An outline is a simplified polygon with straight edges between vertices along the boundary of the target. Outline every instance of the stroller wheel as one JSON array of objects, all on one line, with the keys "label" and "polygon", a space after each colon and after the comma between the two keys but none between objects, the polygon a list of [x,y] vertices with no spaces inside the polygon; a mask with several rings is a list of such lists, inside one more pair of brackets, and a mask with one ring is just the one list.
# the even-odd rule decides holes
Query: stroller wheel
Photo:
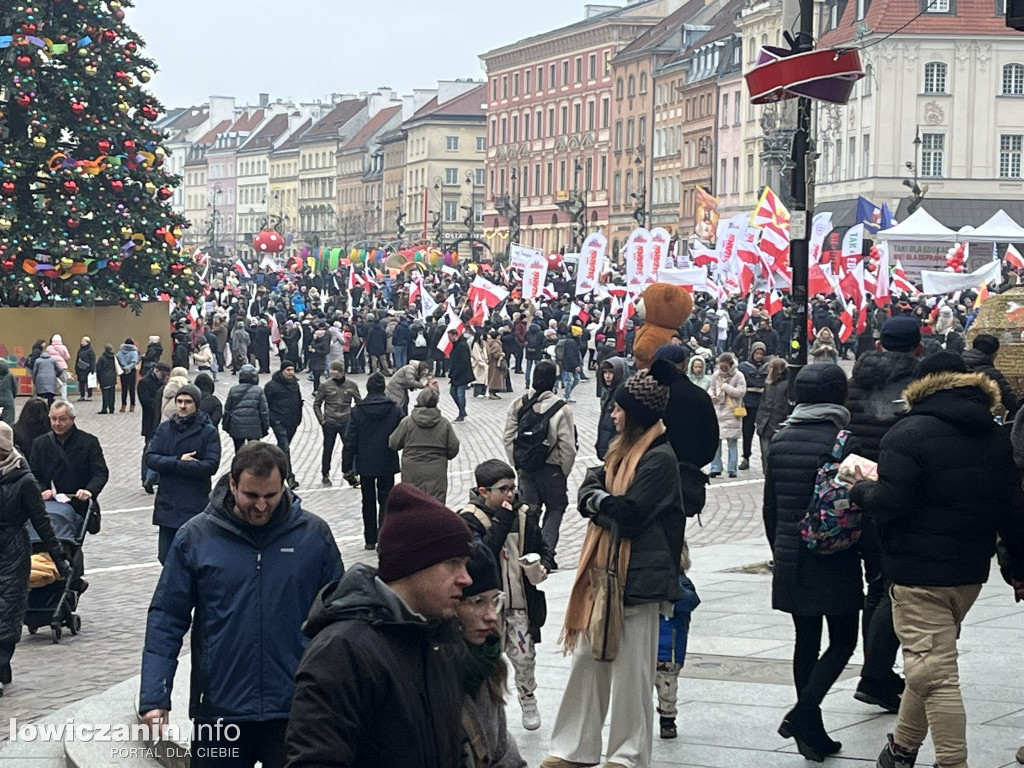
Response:
[{"label": "stroller wheel", "polygon": [[52,642],[55,644],[59,644],[62,636],[62,629],[58,624],[57,626],[51,626]]},{"label": "stroller wheel", "polygon": [[81,617],[77,614],[71,614],[71,620],[69,626],[70,632],[72,636],[76,635],[80,632],[81,624]]}]

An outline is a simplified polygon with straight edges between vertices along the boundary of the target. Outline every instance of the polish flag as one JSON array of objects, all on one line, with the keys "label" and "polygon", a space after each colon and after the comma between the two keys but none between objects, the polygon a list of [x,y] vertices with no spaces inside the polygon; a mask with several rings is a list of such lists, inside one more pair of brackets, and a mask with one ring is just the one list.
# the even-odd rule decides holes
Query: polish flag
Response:
[{"label": "polish flag", "polygon": [[421,280],[414,277],[409,291],[408,302],[410,306],[417,300],[422,292],[422,287]]},{"label": "polish flag", "polygon": [[783,305],[781,295],[778,291],[772,290],[766,297],[764,307],[770,317],[783,310]]},{"label": "polish flag", "polygon": [[738,326],[741,328],[747,324],[752,317],[756,307],[754,288],[751,286],[747,297],[746,306],[743,316]]},{"label": "polish flag", "polygon": [[570,307],[570,320],[579,317],[582,323],[585,324],[589,322],[590,316],[580,305],[574,302]]},{"label": "polish flag", "polygon": [[623,308],[618,327],[618,331],[624,331],[626,328],[626,322],[635,315],[636,309],[632,300],[626,300]]},{"label": "polish flag", "polygon": [[873,294],[875,304],[879,307],[883,307],[891,302],[890,273],[890,260],[888,244],[883,241],[878,247],[880,254],[876,279],[876,286]]},{"label": "polish flag", "polygon": [[476,305],[474,300],[481,299],[485,304],[488,309],[492,309],[509,297],[508,290],[478,275],[473,281],[470,286],[468,295],[471,301],[474,301],[474,308]]},{"label": "polish flag", "polygon": [[1008,265],[1015,269],[1024,269],[1024,258],[1021,254],[1012,244],[1008,244],[1004,258]]},{"label": "polish flag", "polygon": [[546,284],[542,290],[542,295],[548,299],[553,300],[557,298],[557,293],[554,288],[552,284],[548,283],[550,284]]},{"label": "polish flag", "polygon": [[490,311],[485,298],[479,295],[471,299],[473,310],[473,314],[470,323],[470,327],[482,327],[489,317]]},{"label": "polish flag", "polygon": [[242,277],[247,279],[251,279],[251,274],[248,270],[240,257],[235,261],[233,266],[237,273]]},{"label": "polish flag", "polygon": [[912,295],[918,293],[913,283],[909,281],[903,268],[900,261],[897,259],[893,272],[892,287],[902,293],[907,293]]},{"label": "polish flag", "polygon": [[447,357],[450,353],[453,345],[448,336],[448,331],[457,330],[460,336],[465,332],[466,325],[459,317],[451,307],[449,307],[446,314],[448,322],[445,335],[438,342],[437,347]]},{"label": "polish flag", "polygon": [[841,328],[839,334],[839,340],[844,343],[848,341],[853,334],[854,326],[854,322],[851,304],[847,302],[844,307],[844,309],[839,318],[841,323]]}]

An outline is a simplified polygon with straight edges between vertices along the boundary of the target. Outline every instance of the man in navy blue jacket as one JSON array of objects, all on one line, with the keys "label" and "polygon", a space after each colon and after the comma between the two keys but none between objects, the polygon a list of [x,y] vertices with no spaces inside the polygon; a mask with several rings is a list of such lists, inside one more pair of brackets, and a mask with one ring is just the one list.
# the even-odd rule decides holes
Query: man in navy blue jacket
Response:
[{"label": "man in navy blue jacket", "polygon": [[231,764],[253,765],[258,759],[267,768],[284,765],[284,735],[294,690],[294,677],[307,642],[300,628],[319,590],[345,573],[340,555],[327,523],[302,509],[300,500],[284,487],[288,461],[279,447],[255,441],[237,451],[229,475],[221,478],[212,492],[207,510],[183,524],[173,542],[149,609],[141,675],[140,713],[150,728],[167,724],[177,660],[185,632],[191,627],[192,667],[189,714],[193,721],[192,766],[199,768],[216,764],[217,749],[233,750]]}]

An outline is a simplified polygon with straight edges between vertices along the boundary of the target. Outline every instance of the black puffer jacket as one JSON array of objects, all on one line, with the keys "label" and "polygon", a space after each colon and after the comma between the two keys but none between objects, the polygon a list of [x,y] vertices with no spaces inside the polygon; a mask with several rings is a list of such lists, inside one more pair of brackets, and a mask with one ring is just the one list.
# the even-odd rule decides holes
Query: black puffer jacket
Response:
[{"label": "black puffer jacket", "polygon": [[25,524],[30,520],[55,561],[59,563],[64,561],[63,549],[56,538],[43,504],[40,489],[25,462],[21,469],[15,469],[0,477],[0,643],[18,642],[22,635],[22,624],[27,603],[31,548]]},{"label": "black puffer jacket", "polygon": [[1018,408],[1018,397],[1003,374],[994,364],[993,358],[977,349],[972,348],[964,351],[962,355],[964,361],[972,372],[983,373],[994,381],[999,388],[1002,406],[1007,410],[1007,420],[1012,419]]},{"label": "black puffer jacket", "polygon": [[666,428],[666,434],[676,456],[686,513],[690,517],[699,514],[705,506],[707,477],[701,468],[711,462],[719,444],[719,426],[714,405],[707,392],[695,384],[681,371],[676,370],[671,381],[669,402],[663,417]]},{"label": "black puffer jacket", "polygon": [[281,370],[275,373],[264,388],[267,403],[269,407],[271,424],[279,423],[289,430],[296,430],[302,420],[302,398],[297,377],[286,378]]},{"label": "black puffer jacket", "polygon": [[[624,592],[624,605],[636,605],[667,600],[675,601],[684,597],[679,582],[679,564],[685,524],[685,516],[675,454],[666,437],[662,435],[654,441],[638,462],[633,480],[623,496],[606,498],[605,471],[604,466],[589,468],[579,491],[578,506],[580,513],[607,530],[617,523],[620,537],[632,539],[630,557]],[[608,512],[610,499],[618,499],[615,516]]]},{"label": "black puffer jacket", "polygon": [[782,371],[778,379],[770,384],[766,384],[755,419],[755,425],[757,433],[760,437],[770,440],[778,430],[790,413],[791,409],[789,402],[789,369]]},{"label": "black puffer jacket", "polygon": [[[853,614],[860,610],[863,603],[863,584],[858,546],[825,557],[811,552],[802,540],[800,526],[812,498],[816,473],[832,451],[840,428],[836,422],[828,418],[811,418],[803,416],[801,406],[797,406],[788,424],[778,431],[772,439],[765,482],[763,512],[766,534],[774,555],[772,607],[789,614],[809,616]],[[841,414],[842,407],[832,406]]]},{"label": "black puffer jacket", "polygon": [[344,440],[347,449],[343,455],[343,472],[354,471],[360,475],[376,477],[396,474],[399,470],[398,453],[388,446],[389,438],[403,418],[400,408],[383,393],[369,394],[361,403],[352,407]]},{"label": "black puffer jacket", "polygon": [[240,383],[230,389],[224,408],[223,428],[233,439],[259,440],[267,434],[270,428],[270,417],[268,404],[263,389],[258,383],[258,377],[256,373],[241,372],[239,376]]},{"label": "black puffer jacket", "polygon": [[848,390],[847,405],[851,418],[848,428],[853,436],[856,454],[877,462],[880,442],[884,436],[903,414],[902,392],[912,380],[917,361],[910,353],[884,350],[869,353],[856,360]]},{"label": "black puffer jacket", "polygon": [[881,443],[878,481],[864,481],[854,486],[851,500],[873,516],[881,537],[885,573],[894,584],[926,586],[953,586],[983,583],[987,580],[999,530],[1008,547],[1015,578],[1024,580],[1024,503],[1019,476],[1014,465],[1009,435],[993,421],[990,409],[999,402],[999,387],[984,374],[945,372],[925,376],[905,389],[910,412],[886,434]]},{"label": "black puffer jacket", "polygon": [[339,583],[327,586],[316,599],[303,630],[312,639],[299,666],[286,739],[287,760],[291,768],[318,766],[372,766],[376,768],[453,768],[461,764],[460,714],[462,703],[462,675],[460,663],[464,645],[451,621],[428,623],[409,611],[397,595],[376,579],[376,570],[360,563],[351,568]]}]

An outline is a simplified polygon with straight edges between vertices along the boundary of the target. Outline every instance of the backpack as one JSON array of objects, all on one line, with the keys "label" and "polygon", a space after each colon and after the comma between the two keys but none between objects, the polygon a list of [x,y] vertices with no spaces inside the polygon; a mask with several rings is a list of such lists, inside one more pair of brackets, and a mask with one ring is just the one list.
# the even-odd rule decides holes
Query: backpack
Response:
[{"label": "backpack", "polygon": [[845,429],[839,432],[829,457],[817,471],[811,500],[807,511],[800,525],[801,537],[811,551],[822,556],[831,555],[845,550],[857,543],[861,534],[861,511],[853,507],[850,500],[851,487],[838,481],[838,469],[851,432]]},{"label": "backpack", "polygon": [[549,425],[553,416],[566,404],[560,399],[554,406],[539,414],[532,406],[538,402],[539,394],[524,401],[517,415],[517,432],[513,442],[513,459],[516,469],[530,472],[539,471],[546,463],[552,447],[548,437]]},{"label": "backpack", "polygon": [[421,329],[417,334],[414,340],[414,346],[417,348],[422,348],[427,346],[427,341],[425,335]]},{"label": "backpack", "polygon": [[563,361],[565,343],[567,341],[566,336],[558,339],[555,346],[555,363],[561,368]]}]

